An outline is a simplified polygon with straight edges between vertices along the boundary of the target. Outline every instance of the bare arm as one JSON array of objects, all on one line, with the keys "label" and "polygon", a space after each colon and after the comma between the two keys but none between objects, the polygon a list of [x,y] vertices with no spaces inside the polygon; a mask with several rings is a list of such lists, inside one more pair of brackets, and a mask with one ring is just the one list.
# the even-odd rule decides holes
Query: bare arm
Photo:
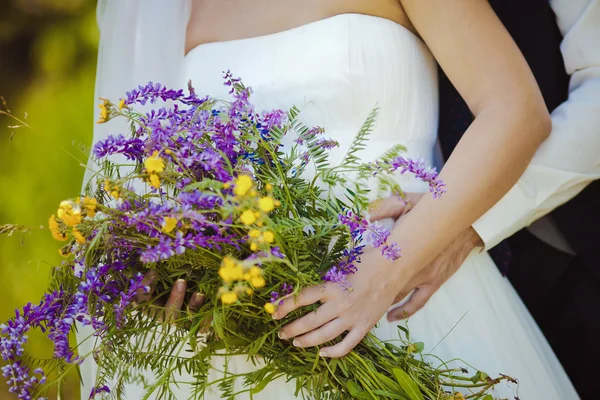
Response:
[{"label": "bare arm", "polygon": [[428,264],[460,234],[504,196],[520,177],[537,149],[549,134],[551,125],[548,113],[534,78],[519,50],[486,1],[480,0],[401,0],[402,4],[414,25],[430,48],[440,65],[469,106],[476,118],[459,143],[441,172],[441,177],[447,183],[448,192],[439,200],[426,195],[394,231],[395,240],[405,249],[402,264],[418,266]]}]

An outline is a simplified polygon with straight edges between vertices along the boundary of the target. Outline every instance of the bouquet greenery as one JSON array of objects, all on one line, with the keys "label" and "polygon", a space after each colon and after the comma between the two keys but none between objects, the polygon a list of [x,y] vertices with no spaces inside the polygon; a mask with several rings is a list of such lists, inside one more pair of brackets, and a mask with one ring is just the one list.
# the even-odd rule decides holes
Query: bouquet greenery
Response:
[{"label": "bouquet greenery", "polygon": [[[368,203],[367,181],[375,179],[381,192],[403,194],[392,174],[409,172],[429,184],[433,196],[440,196],[445,190],[434,169],[401,156],[404,148],[396,146],[371,163],[362,163],[357,153],[365,148],[378,110],[373,111],[355,138],[340,165],[329,165],[328,153],[337,143],[325,137],[323,128],[303,126],[298,109],[256,112],[249,101],[251,90],[227,72],[224,83],[231,87],[232,102],[197,96],[194,91],[173,90],[151,83],[127,93],[117,104],[102,99],[99,124],[116,118],[127,119],[130,133],[110,136],[94,145],[93,156],[99,168],[81,196],[61,202],[58,211],[49,219],[49,229],[54,238],[64,243],[60,250],[66,261],[54,269],[49,291],[38,304],[28,304],[16,312],[15,318],[0,326],[0,351],[5,364],[1,369],[11,389],[21,400],[41,396],[72,367],[92,356],[100,368],[91,396],[121,398],[126,383],[140,381],[140,371],[151,371],[155,379],[145,383],[146,397],[176,398],[172,390],[181,374],[189,374],[190,398],[201,398],[213,384],[224,398],[235,398],[234,380],[244,380],[243,391],[255,396],[272,381],[281,377],[296,387],[297,396],[321,399],[433,399],[492,398],[486,392],[505,377],[492,379],[480,371],[470,378],[463,369],[435,368],[424,359],[422,343],[411,343],[407,329],[399,327],[397,342],[383,342],[370,334],[347,356],[341,359],[323,359],[316,349],[298,349],[276,335],[285,322],[271,318],[282,297],[297,294],[301,289],[327,280],[352,290],[345,277],[355,272],[364,246],[378,247],[389,260],[401,257],[398,243],[390,243],[388,230],[362,217]],[[206,297],[199,310],[185,310],[175,319],[164,322],[158,301],[178,279],[186,279],[189,294],[199,292]],[[36,360],[24,352],[27,331],[41,328],[54,343],[53,359]],[[256,364],[255,370],[244,374],[229,373],[226,363],[219,379],[210,380],[211,358],[243,355]],[[78,324],[92,326],[95,350],[87,355],[70,345],[68,336]],[[158,284],[151,289],[145,285],[144,275],[152,270]],[[135,112],[134,106],[166,102],[145,113]],[[288,316],[287,321],[312,311],[310,306]],[[133,299],[142,292],[151,300],[139,305]],[[4,226],[1,230],[9,233],[20,227]],[[459,388],[468,395],[451,392]]]}]

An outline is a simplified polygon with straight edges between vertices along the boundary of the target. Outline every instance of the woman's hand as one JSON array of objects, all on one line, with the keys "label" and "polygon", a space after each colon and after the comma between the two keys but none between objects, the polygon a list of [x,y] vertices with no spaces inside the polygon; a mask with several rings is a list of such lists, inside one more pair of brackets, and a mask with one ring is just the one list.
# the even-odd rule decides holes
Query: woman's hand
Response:
[{"label": "woman's hand", "polygon": [[349,332],[342,341],[330,347],[322,347],[319,354],[323,357],[339,358],[350,352],[376,324],[389,308],[399,291],[399,282],[411,280],[397,264],[384,258],[379,249],[366,248],[362,256],[357,273],[348,276],[348,281],[352,286],[350,290],[342,288],[339,283],[329,283],[304,289],[296,298],[292,297],[285,299],[274,314],[272,318],[281,319],[298,308],[320,302],[321,304],[315,311],[285,326],[279,333],[281,339],[292,339],[295,347],[311,347],[320,345],[336,338],[345,332]]}]

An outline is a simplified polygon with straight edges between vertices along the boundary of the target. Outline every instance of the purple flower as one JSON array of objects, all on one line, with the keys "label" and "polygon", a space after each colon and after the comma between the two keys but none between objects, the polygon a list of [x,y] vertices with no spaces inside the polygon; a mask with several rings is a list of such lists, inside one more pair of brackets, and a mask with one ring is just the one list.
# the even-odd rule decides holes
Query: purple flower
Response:
[{"label": "purple flower", "polygon": [[[271,303],[275,303],[280,299],[286,296],[287,296],[293,292],[293,285],[284,282],[282,285],[280,292],[274,291],[271,292],[271,297],[270,301]],[[280,306],[283,302],[283,300],[280,300],[279,302]]]},{"label": "purple flower", "polygon": [[383,226],[377,222],[376,222],[368,225],[368,226],[363,235],[363,239],[367,245],[377,248],[383,245],[391,233]]},{"label": "purple flower", "polygon": [[96,142],[93,148],[93,153],[95,157],[99,159],[115,154],[123,154],[127,159],[139,162],[143,159],[144,151],[144,142],[138,138],[127,139],[121,134],[116,136],[110,135],[104,140]]},{"label": "purple flower", "polygon": [[386,245],[381,248],[381,254],[387,259],[391,261],[394,261],[401,257],[401,250],[396,242],[395,242],[390,245]]},{"label": "purple flower", "polygon": [[111,392],[108,386],[104,385],[104,386],[95,387],[91,390],[89,398],[91,400],[95,398],[98,394],[106,393],[108,394]]},{"label": "purple flower", "polygon": [[401,174],[408,172],[412,172],[415,176],[428,184],[431,192],[435,198],[439,197],[446,192],[445,184],[439,177],[435,167],[426,167],[424,160],[415,161],[398,156],[391,161],[392,171],[400,170]]},{"label": "purple flower", "polygon": [[319,139],[315,144],[316,147],[327,149],[332,149],[339,146],[339,144],[337,141],[328,139]]},{"label": "purple flower", "polygon": [[305,133],[299,135],[295,142],[300,145],[303,145],[305,141],[310,141],[314,139],[317,136],[323,133],[324,133],[324,129],[320,127],[313,127],[305,132]]}]

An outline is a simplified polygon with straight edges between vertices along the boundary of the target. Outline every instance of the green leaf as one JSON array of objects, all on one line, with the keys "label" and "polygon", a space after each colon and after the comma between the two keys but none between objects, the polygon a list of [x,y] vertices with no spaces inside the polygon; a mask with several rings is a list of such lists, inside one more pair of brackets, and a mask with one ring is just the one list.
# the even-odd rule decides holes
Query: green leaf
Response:
[{"label": "green leaf", "polygon": [[250,391],[251,394],[256,394],[262,391],[268,384],[274,380],[274,378],[278,375],[277,372],[272,372],[268,374],[256,385]]},{"label": "green leaf", "polygon": [[490,394],[487,395],[480,400],[494,400],[493,396]]},{"label": "green leaf", "polygon": [[399,368],[393,368],[392,372],[394,376],[400,385],[403,390],[407,393],[411,400],[425,400],[415,381],[403,370]]}]

